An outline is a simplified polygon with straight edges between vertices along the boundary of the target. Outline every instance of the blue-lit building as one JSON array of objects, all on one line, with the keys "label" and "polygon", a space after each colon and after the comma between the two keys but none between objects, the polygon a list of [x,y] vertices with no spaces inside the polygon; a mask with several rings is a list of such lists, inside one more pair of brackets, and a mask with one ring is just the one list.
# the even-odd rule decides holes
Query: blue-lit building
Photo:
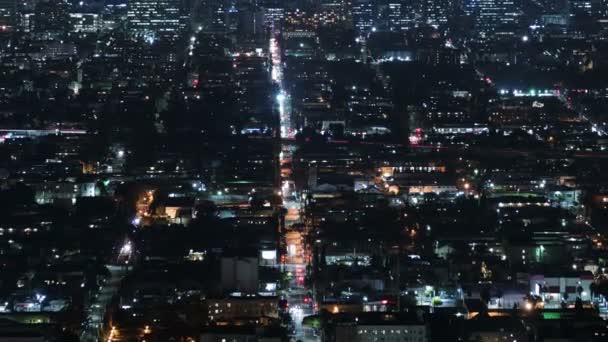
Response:
[{"label": "blue-lit building", "polygon": [[357,0],[353,5],[352,14],[354,26],[356,31],[361,35],[371,32],[375,24],[374,17],[374,3],[370,0]]},{"label": "blue-lit building", "polygon": [[16,10],[16,0],[0,0],[0,32],[12,30],[15,26]]}]

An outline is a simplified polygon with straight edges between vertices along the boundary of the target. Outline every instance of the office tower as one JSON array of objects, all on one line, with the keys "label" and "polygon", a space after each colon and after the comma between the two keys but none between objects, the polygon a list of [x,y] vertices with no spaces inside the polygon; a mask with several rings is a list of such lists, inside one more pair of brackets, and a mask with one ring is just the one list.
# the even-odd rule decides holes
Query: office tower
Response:
[{"label": "office tower", "polygon": [[134,35],[144,35],[152,33],[159,36],[176,36],[178,32],[184,25],[183,19],[180,12],[180,0],[131,0],[128,5],[127,19],[129,28]]},{"label": "office tower", "polygon": [[285,16],[284,8],[278,7],[268,7],[264,9],[264,24],[268,27],[278,28],[281,26]]},{"label": "office tower", "polygon": [[453,14],[454,8],[454,4],[453,0],[424,0],[422,3],[423,6],[422,13],[425,18],[427,23],[433,25],[439,25],[447,23],[449,17]]},{"label": "office tower", "polygon": [[353,5],[352,13],[354,26],[358,34],[364,35],[372,31],[372,29],[374,26],[374,3],[370,0],[357,0]]},{"label": "office tower", "polygon": [[259,3],[263,10],[264,20],[264,26],[272,28],[280,28],[285,17],[285,8],[284,4],[280,1],[274,0],[266,0]]},{"label": "office tower", "polygon": [[519,0],[468,0],[465,4],[465,12],[475,18],[475,26],[478,32],[485,34],[492,33],[499,27],[507,25],[516,24],[520,15],[520,11]]},{"label": "office tower", "polygon": [[0,0],[0,32],[9,31],[13,29],[15,25],[16,9],[16,0]]},{"label": "office tower", "polygon": [[590,0],[569,0],[569,5],[570,13],[573,14],[582,14],[593,15],[595,11],[596,7],[594,1]]},{"label": "office tower", "polygon": [[386,8],[386,18],[387,26],[390,31],[403,31],[408,29],[413,26],[415,16],[412,10],[411,2],[400,0],[390,0]]},{"label": "office tower", "polygon": [[67,2],[60,0],[50,0],[48,1],[42,1],[36,4],[33,25],[35,31],[47,33],[54,32],[66,32],[71,30],[71,22],[69,14],[70,8],[69,4]]},{"label": "office tower", "polygon": [[86,32],[91,33],[96,32],[102,28],[102,20],[99,14],[95,13],[71,13],[69,14],[73,31],[78,32]]},{"label": "office tower", "polygon": [[336,15],[340,20],[344,20],[349,14],[350,7],[352,2],[348,0],[320,0],[320,11],[324,13],[332,13]]},{"label": "office tower", "polygon": [[399,31],[401,28],[401,23],[404,17],[403,7],[402,3],[398,2],[392,2],[388,4],[387,11],[387,16],[388,26],[389,30],[394,31]]}]

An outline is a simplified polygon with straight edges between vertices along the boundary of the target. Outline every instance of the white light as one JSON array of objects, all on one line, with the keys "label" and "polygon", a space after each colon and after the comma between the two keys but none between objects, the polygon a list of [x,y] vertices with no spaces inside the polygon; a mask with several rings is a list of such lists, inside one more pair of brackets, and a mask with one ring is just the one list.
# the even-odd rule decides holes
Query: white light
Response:
[{"label": "white light", "polygon": [[525,34],[522,38],[523,43],[524,42],[528,42],[529,41],[529,37],[526,35]]},{"label": "white light", "polygon": [[277,101],[281,103],[286,99],[286,98],[285,94],[281,93],[279,93],[276,97]]},{"label": "white light", "polygon": [[127,254],[131,253],[132,249],[132,246],[130,242],[126,242],[122,247],[120,253],[123,254]]},{"label": "white light", "polygon": [[262,251],[262,259],[267,260],[272,260],[276,259],[276,250],[264,250],[266,251]]}]

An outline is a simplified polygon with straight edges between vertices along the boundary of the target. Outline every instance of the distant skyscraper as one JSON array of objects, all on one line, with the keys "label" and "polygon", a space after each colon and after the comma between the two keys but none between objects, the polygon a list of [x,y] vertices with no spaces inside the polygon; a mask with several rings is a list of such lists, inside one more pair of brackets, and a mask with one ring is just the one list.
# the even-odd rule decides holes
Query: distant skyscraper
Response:
[{"label": "distant skyscraper", "polygon": [[285,15],[284,8],[280,7],[265,7],[264,10],[264,22],[267,27],[271,27],[276,28],[280,27],[284,19]]},{"label": "distant skyscraper", "polygon": [[285,6],[283,2],[276,0],[266,0],[259,3],[263,10],[264,16],[264,24],[266,27],[277,28],[281,27],[282,24],[285,17]]},{"label": "distant skyscraper", "polygon": [[370,0],[357,0],[353,5],[352,14],[355,30],[360,34],[366,34],[370,32],[374,26],[374,3]]},{"label": "distant skyscraper", "polygon": [[5,31],[11,30],[15,27],[16,10],[16,6],[17,0],[0,0],[0,32]]},{"label": "distant skyscraper", "polygon": [[179,30],[184,24],[181,14],[180,7],[180,0],[130,0],[128,6],[128,10],[127,14],[128,22],[128,26],[132,33],[139,35],[144,35],[151,33],[162,36],[175,36]]},{"label": "distant skyscraper", "polygon": [[390,2],[387,7],[387,16],[388,26],[389,30],[393,31],[397,31],[401,30],[402,22],[404,18],[404,5],[400,2]]},{"label": "distant skyscraper", "polygon": [[497,27],[516,23],[520,14],[519,0],[468,0],[465,4],[465,12],[475,18],[475,25],[477,30],[482,33],[492,33]]},{"label": "distant skyscraper", "polygon": [[34,30],[41,33],[60,32],[66,32],[71,30],[71,22],[69,14],[70,10],[70,6],[66,1],[60,0],[49,0],[36,3],[34,18]]},{"label": "distant skyscraper", "polygon": [[422,3],[423,6],[422,13],[426,19],[426,22],[432,25],[439,25],[447,23],[449,15],[450,17],[454,9],[454,4],[453,0],[424,0]]},{"label": "distant skyscraper", "polygon": [[341,17],[346,17],[348,12],[349,7],[351,2],[347,0],[320,0],[320,6],[321,10],[325,12],[332,12]]},{"label": "distant skyscraper", "polygon": [[401,31],[406,30],[412,27],[414,23],[414,19],[416,18],[416,14],[414,13],[411,1],[405,0],[389,0],[385,10],[386,21],[388,29],[392,31]]},{"label": "distant skyscraper", "polygon": [[[593,15],[594,13],[597,8],[595,5],[596,2],[591,0],[569,0],[569,4],[570,12],[573,14],[584,14]],[[599,1],[598,4],[599,6]]]}]

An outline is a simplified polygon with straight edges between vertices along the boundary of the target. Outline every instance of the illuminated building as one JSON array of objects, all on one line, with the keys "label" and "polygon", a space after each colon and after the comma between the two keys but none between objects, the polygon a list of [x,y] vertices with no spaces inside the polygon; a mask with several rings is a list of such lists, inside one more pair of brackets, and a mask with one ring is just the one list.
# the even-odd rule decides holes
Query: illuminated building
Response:
[{"label": "illuminated building", "polygon": [[354,3],[352,13],[353,11],[353,20],[356,32],[360,34],[366,34],[372,31],[374,26],[374,6],[372,1],[366,0],[359,0]]},{"label": "illuminated building", "polygon": [[465,13],[473,16],[475,20],[475,26],[478,31],[483,34],[494,32],[498,27],[516,23],[520,14],[520,9],[516,0],[468,0],[465,4]]},{"label": "illuminated building", "polygon": [[15,24],[14,20],[16,16],[16,0],[0,0],[0,32],[12,30]]},{"label": "illuminated building", "polygon": [[52,0],[40,2],[35,6],[34,23],[34,30],[38,32],[50,33],[51,32],[64,32],[70,30],[71,26],[69,12],[69,5],[65,2],[58,0]]},{"label": "illuminated building", "polygon": [[70,13],[70,18],[73,28],[72,26],[73,31],[78,32],[96,32],[102,28],[102,23],[101,19],[99,15],[94,13]]},{"label": "illuminated building", "polygon": [[388,26],[389,30],[393,31],[397,31],[404,30],[408,28],[411,21],[408,17],[408,9],[406,5],[402,2],[389,2],[387,10],[387,16]]},{"label": "illuminated building", "polygon": [[248,294],[237,292],[226,298],[206,299],[207,312],[210,319],[215,321],[228,320],[233,320],[238,317],[242,318],[277,317],[278,311],[277,298],[272,296],[263,296],[252,294]]},{"label": "illuminated building", "polygon": [[183,24],[180,15],[180,2],[177,0],[136,0],[129,2],[127,16],[129,29],[136,35],[145,35],[151,33],[163,36],[175,36]]},{"label": "illuminated building", "polygon": [[450,13],[453,9],[453,0],[426,0],[423,4],[424,8],[423,13],[427,23],[433,25],[439,25],[447,23]]},{"label": "illuminated building", "polygon": [[263,10],[264,22],[265,27],[270,27],[279,28],[282,24],[285,18],[285,5],[280,2],[272,0],[267,0],[259,4]]},{"label": "illuminated building", "polygon": [[284,8],[280,7],[266,7],[264,10],[264,24],[268,27],[279,27],[283,21],[285,17],[285,13]]},{"label": "illuminated building", "polygon": [[591,15],[593,14],[595,9],[594,2],[590,0],[570,0],[569,2],[570,12],[573,14],[580,14],[585,13],[583,14]]}]

